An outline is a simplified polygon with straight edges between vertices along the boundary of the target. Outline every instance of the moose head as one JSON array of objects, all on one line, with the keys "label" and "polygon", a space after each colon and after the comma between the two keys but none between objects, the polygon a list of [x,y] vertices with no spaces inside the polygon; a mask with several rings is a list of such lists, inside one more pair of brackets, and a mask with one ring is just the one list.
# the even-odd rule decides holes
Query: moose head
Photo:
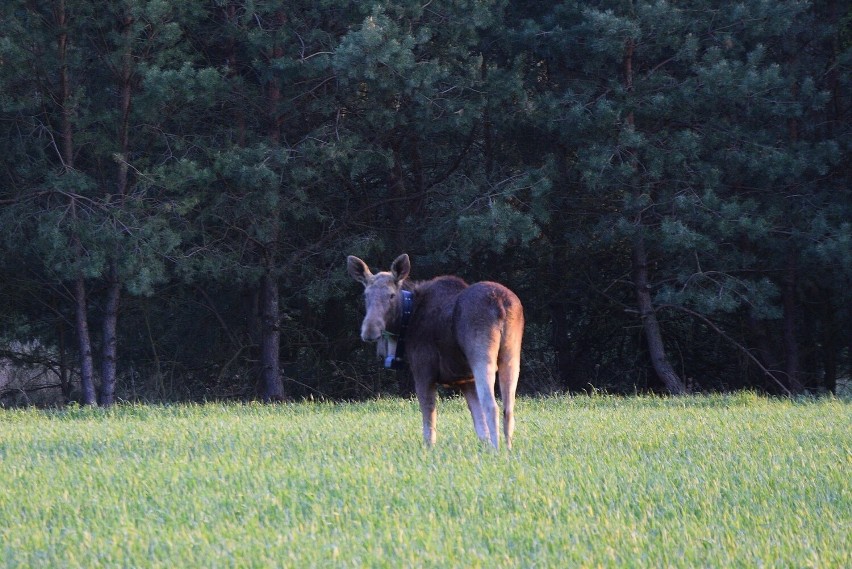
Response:
[{"label": "moose head", "polygon": [[399,332],[401,317],[401,298],[403,282],[410,273],[410,260],[408,254],[402,254],[392,263],[390,271],[384,271],[373,274],[365,262],[356,256],[348,256],[347,261],[348,272],[352,278],[364,285],[364,293],[366,312],[361,328],[361,339],[366,342],[377,342],[377,349],[379,356],[384,357],[395,352],[395,337]]}]

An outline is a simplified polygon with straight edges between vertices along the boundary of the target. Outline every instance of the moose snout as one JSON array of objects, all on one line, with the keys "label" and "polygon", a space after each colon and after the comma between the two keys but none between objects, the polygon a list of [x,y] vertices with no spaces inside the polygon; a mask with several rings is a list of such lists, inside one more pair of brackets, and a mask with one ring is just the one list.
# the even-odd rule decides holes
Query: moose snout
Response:
[{"label": "moose snout", "polygon": [[376,342],[381,338],[384,331],[384,326],[380,321],[370,320],[365,320],[362,325],[361,330],[361,339],[365,342]]}]

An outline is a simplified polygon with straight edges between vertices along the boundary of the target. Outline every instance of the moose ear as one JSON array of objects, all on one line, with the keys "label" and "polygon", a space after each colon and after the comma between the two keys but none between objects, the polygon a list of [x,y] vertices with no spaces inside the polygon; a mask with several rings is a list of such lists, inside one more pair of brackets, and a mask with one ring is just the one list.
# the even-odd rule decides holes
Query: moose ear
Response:
[{"label": "moose ear", "polygon": [[368,280],[372,277],[372,274],[365,262],[355,256],[347,256],[347,269],[350,276],[355,280],[362,283],[366,286],[368,284]]},{"label": "moose ear", "polygon": [[403,254],[396,258],[391,267],[391,272],[395,280],[398,282],[404,279],[409,275],[411,267],[409,257],[407,254]]}]

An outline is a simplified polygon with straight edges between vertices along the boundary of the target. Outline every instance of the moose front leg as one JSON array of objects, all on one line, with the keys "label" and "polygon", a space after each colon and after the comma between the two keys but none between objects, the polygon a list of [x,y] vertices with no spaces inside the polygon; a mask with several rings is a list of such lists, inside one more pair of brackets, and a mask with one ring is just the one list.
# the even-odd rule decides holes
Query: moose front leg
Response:
[{"label": "moose front leg", "polygon": [[415,377],[415,384],[416,392],[422,416],[424,442],[430,447],[434,446],[436,439],[436,400],[437,390],[436,385],[432,382],[421,381],[419,378]]}]

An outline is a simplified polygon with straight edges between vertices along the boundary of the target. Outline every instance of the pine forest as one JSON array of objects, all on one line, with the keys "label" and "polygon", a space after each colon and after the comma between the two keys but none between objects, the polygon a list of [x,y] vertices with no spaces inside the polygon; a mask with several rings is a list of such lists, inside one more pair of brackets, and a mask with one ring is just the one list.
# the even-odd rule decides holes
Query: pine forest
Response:
[{"label": "pine forest", "polygon": [[519,394],[593,391],[670,394],[746,390],[787,396],[849,389],[852,350],[852,6],[837,0],[597,0],[550,2],[523,0],[116,0],[4,0],[0,13],[0,406],[71,402],[104,405],[127,401],[356,399],[412,393],[410,373],[386,371],[359,337],[363,290],[345,271],[349,253],[384,271],[401,252],[410,254],[414,280],[449,274],[507,284],[523,300],[526,320]]}]

